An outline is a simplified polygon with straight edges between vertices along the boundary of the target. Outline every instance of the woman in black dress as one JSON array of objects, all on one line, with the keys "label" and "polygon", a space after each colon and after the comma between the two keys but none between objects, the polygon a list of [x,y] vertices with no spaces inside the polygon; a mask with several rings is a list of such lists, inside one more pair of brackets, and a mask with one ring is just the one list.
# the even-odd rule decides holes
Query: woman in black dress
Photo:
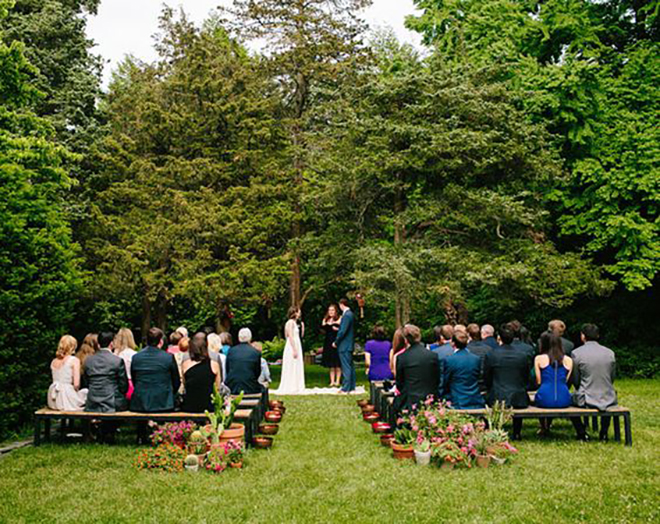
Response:
[{"label": "woman in black dress", "polygon": [[339,309],[335,304],[331,304],[328,308],[326,315],[323,320],[322,327],[325,333],[324,347],[322,357],[322,365],[330,369],[330,387],[339,387],[341,380],[341,366],[337,348],[333,346],[339,329],[340,322]]},{"label": "woman in black dress", "polygon": [[215,384],[220,389],[221,373],[218,363],[210,359],[207,346],[206,337],[198,334],[189,341],[189,353],[190,359],[183,362],[182,368],[185,391],[183,402],[181,406],[181,411],[191,413],[201,413],[206,410],[213,411],[213,404],[211,398]]}]

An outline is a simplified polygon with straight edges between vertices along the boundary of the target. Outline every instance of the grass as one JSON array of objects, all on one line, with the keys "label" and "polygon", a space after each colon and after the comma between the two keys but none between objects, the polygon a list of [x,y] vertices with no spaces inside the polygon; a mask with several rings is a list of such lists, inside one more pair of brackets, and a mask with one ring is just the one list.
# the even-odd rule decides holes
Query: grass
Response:
[{"label": "grass", "polygon": [[[658,522],[660,518],[657,468],[660,446],[660,380],[623,380],[617,383],[621,403],[633,410],[633,448],[614,443],[578,443],[573,440],[572,426],[566,421],[555,421],[555,439],[542,442],[535,437],[536,423],[526,422],[519,456],[510,464],[496,469],[444,471],[396,462],[361,420],[354,397],[315,396],[286,398],[288,409],[272,451],[250,450],[245,470],[229,470],[217,477],[201,473],[162,474],[138,471],[132,466],[136,450],[128,443],[114,447],[73,444],[21,449],[0,460],[0,522],[179,522],[286,523],[479,522]],[[323,370],[310,365],[307,384],[325,386],[327,379]]]}]

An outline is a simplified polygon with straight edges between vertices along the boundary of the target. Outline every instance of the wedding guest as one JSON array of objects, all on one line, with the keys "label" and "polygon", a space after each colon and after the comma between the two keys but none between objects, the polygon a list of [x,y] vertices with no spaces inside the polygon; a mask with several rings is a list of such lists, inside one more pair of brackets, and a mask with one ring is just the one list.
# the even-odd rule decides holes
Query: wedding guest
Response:
[{"label": "wedding guest", "polygon": [[467,326],[467,334],[469,338],[467,349],[473,354],[483,359],[488,352],[492,350],[491,346],[482,340],[481,331],[479,325],[475,323],[472,323]]},{"label": "wedding guest", "polygon": [[[557,336],[561,337],[562,347],[564,351],[565,355],[570,356],[575,346],[572,341],[564,337],[566,329],[565,323],[561,320],[555,319],[557,320],[551,320],[548,324],[548,332],[554,333]],[[539,345],[540,347],[540,340]]]},{"label": "wedding guest", "polygon": [[439,384],[439,360],[435,354],[427,350],[421,340],[421,332],[417,326],[409,324],[403,327],[403,335],[406,341],[407,350],[397,357],[396,369],[396,384],[399,395],[395,397],[395,409],[399,412],[404,409],[410,409],[426,400],[428,396],[437,396]]},{"label": "wedding guest", "polygon": [[392,348],[390,352],[390,367],[394,377],[396,374],[396,364],[398,356],[403,353],[406,349],[406,343],[405,339],[403,335],[403,330],[400,328],[395,331],[392,342]]},{"label": "wedding guest", "polygon": [[216,333],[212,333],[207,336],[208,351],[210,358],[216,362],[221,366],[222,376],[221,381],[224,381],[226,365],[226,356],[222,352],[222,340],[221,336]]},{"label": "wedding guest", "polygon": [[[614,388],[616,361],[614,352],[608,348],[597,343],[600,337],[599,328],[593,324],[584,324],[581,330],[581,338],[583,345],[577,348],[572,352],[573,366],[573,383],[576,389],[573,395],[573,404],[579,407],[594,408],[603,411],[610,407],[617,405],[617,394]],[[579,439],[587,440],[586,429],[580,418],[572,418]],[[607,440],[611,417],[601,417],[600,440]]]},{"label": "wedding guest", "polygon": [[170,334],[169,340],[169,344],[166,350],[168,354],[176,355],[180,352],[179,347],[179,343],[184,337],[182,333],[178,331],[175,331]]},{"label": "wedding guest", "polygon": [[429,344],[428,349],[432,351],[438,348],[446,343],[442,335],[442,327],[437,325],[433,329],[434,339],[433,343]]},{"label": "wedding guest", "polygon": [[164,344],[164,333],[158,328],[150,328],[147,334],[147,347],[135,355],[132,360],[131,371],[134,384],[134,391],[131,401],[131,410],[138,412],[156,413],[161,412],[170,412],[174,410],[175,394],[178,390],[181,382],[178,368],[174,356],[162,349]]},{"label": "wedding guest", "polygon": [[262,388],[258,381],[261,374],[261,355],[250,343],[252,339],[252,334],[249,328],[242,328],[239,332],[238,336],[239,344],[230,349],[227,358],[226,367],[227,373],[225,383],[233,394],[239,394],[241,391],[247,394],[259,393],[262,392]]},{"label": "wedding guest", "polygon": [[450,401],[453,409],[482,409],[485,405],[484,399],[480,392],[479,383],[481,377],[482,359],[478,356],[473,354],[467,349],[468,341],[468,334],[460,330],[454,333],[452,340],[455,352],[444,359],[444,377],[443,382],[444,386],[443,397]]},{"label": "wedding guest", "polygon": [[322,329],[325,335],[323,349],[321,365],[329,369],[330,379],[330,387],[339,387],[341,383],[341,364],[336,346],[334,345],[340,324],[340,317],[338,305],[332,304],[328,307],[325,317],[322,322]]},{"label": "wedding guest", "polygon": [[74,354],[77,347],[77,342],[75,338],[69,335],[64,335],[59,342],[55,357],[51,363],[52,382],[48,391],[47,404],[50,409],[62,411],[80,411],[84,410],[87,394],[87,389],[81,389],[81,362]]},{"label": "wedding guest", "polygon": [[[565,408],[571,405],[571,396],[568,385],[573,365],[572,359],[564,355],[561,338],[553,333],[547,332],[541,335],[539,342],[540,355],[536,356],[534,362],[536,381],[539,386],[534,401],[536,406],[543,408]],[[542,418],[540,422],[541,427],[540,435],[548,435],[551,420]]]},{"label": "wedding guest", "polygon": [[228,332],[223,332],[220,334],[222,346],[221,351],[222,349],[222,354],[226,357],[228,354],[229,350],[233,344],[233,340],[231,334]]},{"label": "wedding guest", "polygon": [[187,328],[186,328],[182,326],[180,327],[178,327],[175,331],[179,333],[180,333],[183,338],[189,338],[189,334]]},{"label": "wedding guest", "polygon": [[188,353],[191,358],[182,364],[183,374],[183,380],[185,392],[180,411],[187,413],[201,413],[207,410],[213,411],[212,395],[214,390],[214,385],[219,389],[221,384],[220,375],[220,365],[209,357],[206,338],[194,336],[190,343]]},{"label": "wedding guest", "polygon": [[[495,401],[504,401],[507,406],[521,409],[529,406],[529,398],[527,392],[527,386],[529,378],[531,365],[531,354],[523,348],[513,346],[514,334],[510,324],[506,324],[500,328],[499,335],[502,345],[491,351],[485,356],[484,369],[484,379],[488,392],[487,401],[489,405],[493,405]],[[517,440],[521,438],[522,419],[513,419],[513,438]]]},{"label": "wedding guest", "polygon": [[102,332],[98,336],[99,351],[87,358],[84,374],[88,388],[88,393],[85,411],[110,413],[125,410],[127,406],[125,396],[128,390],[128,381],[124,361],[112,353],[114,334],[110,332]]},{"label": "wedding guest", "polygon": [[489,324],[484,324],[481,328],[481,338],[484,343],[488,345],[493,349],[497,348],[499,345],[495,336],[495,330],[493,326]]},{"label": "wedding guest", "polygon": [[133,356],[138,352],[135,351],[136,345],[132,331],[128,328],[121,328],[114,337],[113,344],[113,353],[117,356],[124,362],[127,373],[128,383],[128,390],[126,396],[129,401],[131,399],[134,388],[130,369]]},{"label": "wedding guest", "polygon": [[[269,367],[266,359],[261,356],[261,373],[257,381],[267,390],[272,380]],[[263,344],[260,342],[253,342],[252,344],[255,349],[262,355],[263,349]]]},{"label": "wedding guest", "polygon": [[337,348],[341,364],[342,378],[342,382],[341,393],[350,393],[356,389],[356,374],[353,360],[354,344],[355,317],[350,308],[348,299],[342,298],[339,302],[339,307],[342,313],[339,330],[334,344]]},{"label": "wedding guest", "polygon": [[508,323],[509,329],[513,332],[514,339],[511,345],[528,353],[531,359],[533,359],[536,353],[535,349],[530,343],[525,341],[528,337],[528,332],[521,323],[519,320],[514,320]]},{"label": "wedding guest", "polygon": [[88,357],[92,355],[97,352],[100,348],[98,344],[98,335],[94,333],[90,333],[85,336],[82,343],[75,356],[80,360],[81,366],[81,373],[84,371],[85,363]]},{"label": "wedding guest", "polygon": [[372,338],[365,343],[365,361],[366,371],[369,381],[375,381],[390,380],[394,378],[389,365],[389,357],[392,346],[389,340],[387,340],[384,328],[380,326],[375,326],[372,331]]},{"label": "wedding guest", "polygon": [[454,334],[454,327],[448,324],[441,326],[436,332],[437,340],[437,346],[429,348],[434,352],[439,360],[445,358],[453,353],[454,349],[451,342]]}]

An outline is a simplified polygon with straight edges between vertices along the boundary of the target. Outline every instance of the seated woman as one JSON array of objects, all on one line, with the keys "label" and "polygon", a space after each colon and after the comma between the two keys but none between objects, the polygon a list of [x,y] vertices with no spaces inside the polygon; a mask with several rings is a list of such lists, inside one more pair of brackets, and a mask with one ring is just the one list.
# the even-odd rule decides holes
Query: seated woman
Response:
[{"label": "seated woman", "polygon": [[220,364],[221,374],[220,382],[224,382],[224,380],[226,369],[226,355],[222,351],[222,336],[215,333],[212,333],[207,336],[207,347],[210,359]]},{"label": "seated woman", "polygon": [[73,355],[77,347],[77,342],[75,338],[69,335],[64,335],[59,342],[56,356],[51,363],[52,378],[53,382],[49,388],[47,404],[50,409],[62,411],[80,411],[84,410],[87,394],[87,389],[80,389],[81,366],[80,360]]},{"label": "seated woman", "polygon": [[129,401],[132,396],[134,388],[131,375],[131,364],[133,356],[137,353],[135,349],[136,345],[132,331],[128,328],[123,327],[117,332],[113,340],[113,350],[114,354],[122,359],[125,365],[129,385],[126,397]]},{"label": "seated woman", "polygon": [[380,326],[374,326],[372,333],[372,338],[366,342],[365,349],[365,365],[369,381],[375,381],[390,380],[394,378],[390,365],[390,353],[392,345],[386,338],[385,329]]},{"label": "seated woman", "polygon": [[222,354],[226,357],[228,354],[229,350],[232,346],[233,344],[233,340],[231,334],[228,332],[224,332],[220,334],[220,335],[222,346]]},{"label": "seated woman", "polygon": [[403,335],[403,330],[400,328],[395,331],[392,342],[392,347],[390,351],[390,368],[392,372],[393,376],[396,376],[396,366],[397,356],[404,352],[406,348],[406,343],[405,339]]},{"label": "seated woman", "polygon": [[84,375],[85,362],[87,358],[95,353],[101,349],[98,343],[98,334],[94,333],[88,333],[83,340],[81,345],[76,352],[75,357],[79,359],[81,366],[81,376]]},{"label": "seated woman", "polygon": [[[568,385],[573,365],[572,359],[564,354],[561,338],[553,333],[547,332],[540,336],[540,354],[535,357],[534,365],[537,384],[540,384],[535,397],[535,403],[537,407],[546,408],[564,408],[571,405],[571,396]],[[550,426],[550,421],[546,419],[541,419],[541,434],[547,434]]]},{"label": "seated woman", "polygon": [[215,385],[220,388],[221,371],[219,364],[209,358],[207,343],[205,337],[193,337],[189,342],[188,352],[190,359],[183,362],[182,366],[183,378],[183,384],[185,391],[180,411],[192,413],[201,413],[206,410],[213,411],[213,406],[211,398]]}]

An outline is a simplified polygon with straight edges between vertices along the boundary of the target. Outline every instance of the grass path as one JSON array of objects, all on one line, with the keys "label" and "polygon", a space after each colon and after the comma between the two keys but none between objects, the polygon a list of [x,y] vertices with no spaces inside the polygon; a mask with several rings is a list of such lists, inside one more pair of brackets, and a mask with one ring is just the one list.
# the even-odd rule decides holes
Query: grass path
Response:
[{"label": "grass path", "polygon": [[[0,462],[0,522],[199,522],[264,523],[503,522],[656,522],[660,519],[657,468],[660,453],[660,381],[623,381],[618,384],[623,404],[632,408],[635,445],[631,450],[615,444],[574,443],[570,423],[558,422],[556,439],[544,442],[535,439],[536,424],[527,422],[519,458],[508,466],[483,470],[449,472],[393,461],[388,450],[379,446],[368,425],[361,421],[354,397],[286,397],[287,411],[272,451],[249,451],[245,470],[231,470],[217,476],[200,473],[162,474],[136,471],[132,465],[136,450],[128,443],[114,447],[87,445],[51,445],[16,451]],[[325,378],[318,369],[310,369],[310,385],[323,386]]]}]

